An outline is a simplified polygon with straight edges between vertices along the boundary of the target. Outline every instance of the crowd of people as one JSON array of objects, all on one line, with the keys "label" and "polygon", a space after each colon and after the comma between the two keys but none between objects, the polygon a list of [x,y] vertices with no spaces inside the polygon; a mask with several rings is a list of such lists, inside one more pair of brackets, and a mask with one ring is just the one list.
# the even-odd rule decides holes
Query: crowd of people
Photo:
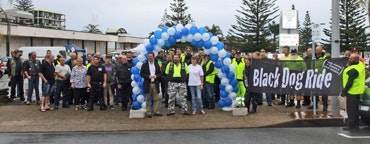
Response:
[{"label": "crowd of people", "polygon": [[[99,106],[100,110],[113,109],[120,104],[122,111],[126,111],[133,102],[132,96],[131,73],[131,68],[134,67],[132,52],[123,53],[113,58],[112,55],[107,54],[103,58],[99,52],[92,54],[87,54],[86,59],[81,58],[75,53],[70,53],[70,59],[66,60],[63,56],[59,55],[55,59],[53,55],[49,50],[42,61],[36,59],[36,52],[32,52],[28,54],[28,60],[22,60],[17,49],[12,52],[12,56],[7,65],[8,74],[10,79],[10,84],[11,89],[10,98],[14,99],[17,97],[27,105],[32,104],[32,97],[35,93],[36,104],[40,105],[40,112],[58,109],[61,101],[61,108],[69,108],[72,104],[75,110],[85,109],[92,112],[95,104]],[[184,54],[181,49],[170,49],[166,55],[162,49],[156,57],[154,53],[148,53],[148,61],[142,65],[140,72],[140,76],[144,78],[143,90],[146,96],[146,116],[149,118],[163,115],[160,108],[161,101],[167,109],[167,116],[175,115],[175,107],[179,106],[183,115],[196,115],[198,110],[201,114],[206,114],[205,109],[214,109],[217,102],[220,98],[219,91],[220,80],[217,76],[217,71],[214,63],[206,53],[201,49],[197,53],[193,53],[191,47],[186,47]],[[238,91],[236,95],[239,107],[247,107],[250,114],[257,112],[257,106],[263,104],[263,98],[262,93],[255,93],[247,91],[250,72],[250,67],[252,59],[268,59],[266,51],[262,49],[253,53],[248,53],[245,55],[235,49],[230,50],[232,63],[235,67],[235,77],[238,82]],[[283,47],[283,56],[279,58],[277,53],[272,54],[272,60],[298,60],[303,62],[286,66],[298,71],[303,71],[311,68],[312,49],[308,48],[304,58],[297,55],[297,50],[286,47]],[[266,93],[267,106],[272,106],[272,100],[276,99],[280,99],[278,105],[282,105],[299,108],[303,105],[310,109],[314,108],[310,96],[287,95]],[[323,60],[330,58],[330,55],[324,54],[322,46],[317,46],[315,52],[316,59]],[[323,111],[327,111],[328,107],[328,95],[322,95],[323,107]],[[346,51],[346,57],[357,60],[354,55],[358,54],[358,49],[352,51],[353,57],[350,51]],[[349,94],[351,85],[344,87],[344,94]],[[39,95],[39,79],[42,83],[41,98]],[[191,101],[191,111],[189,110],[188,101]],[[353,73],[349,82],[353,83]],[[361,57],[357,56],[359,61],[361,61]],[[289,101],[285,102],[288,97]]]}]

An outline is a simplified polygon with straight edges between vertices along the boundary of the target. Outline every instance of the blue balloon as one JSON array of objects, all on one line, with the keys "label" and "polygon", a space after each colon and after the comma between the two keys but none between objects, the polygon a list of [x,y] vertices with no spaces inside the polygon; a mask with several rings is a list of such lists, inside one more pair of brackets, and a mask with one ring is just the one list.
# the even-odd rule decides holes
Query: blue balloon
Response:
[{"label": "blue balloon", "polygon": [[132,94],[132,100],[135,101],[136,101],[136,99],[138,95],[136,94]]},{"label": "blue balloon", "polygon": [[232,72],[231,72],[227,74],[227,78],[231,80],[235,78],[235,74]]},{"label": "blue balloon", "polygon": [[237,86],[233,88],[233,92],[237,93],[239,89],[238,88]]},{"label": "blue balloon", "polygon": [[223,49],[224,47],[224,43],[222,42],[218,42],[216,46],[217,47],[219,51]]},{"label": "blue balloon", "polygon": [[188,36],[190,31],[189,30],[188,28],[184,27],[181,31],[182,35],[187,36]]},{"label": "blue balloon", "polygon": [[197,45],[197,41],[193,40],[191,42],[192,45],[196,46]]},{"label": "blue balloon", "polygon": [[130,70],[132,74],[139,74],[139,70],[140,71],[137,67],[132,67],[131,70]]},{"label": "blue balloon", "polygon": [[142,108],[141,103],[137,101],[134,101],[133,106],[134,109],[137,110]]},{"label": "blue balloon", "polygon": [[221,90],[225,90],[225,86],[221,84],[219,86],[220,91]]},{"label": "blue balloon", "polygon": [[210,32],[207,33],[210,35],[210,38],[214,37],[212,36],[214,35]]},{"label": "blue balloon", "polygon": [[156,45],[158,42],[157,38],[153,37],[151,38],[150,39],[150,44],[152,45]]},{"label": "blue balloon", "polygon": [[225,101],[222,99],[218,101],[219,108],[220,107],[222,108],[225,107],[225,103],[224,105]]},{"label": "blue balloon", "polygon": [[224,65],[222,68],[222,69],[224,73],[229,73],[230,69],[228,66]]},{"label": "blue balloon", "polygon": [[166,47],[170,47],[171,45],[171,43],[167,40],[166,39],[164,47],[165,46]]},{"label": "blue balloon", "polygon": [[223,59],[223,60],[227,58],[231,58],[229,57],[231,56],[229,52],[226,52],[226,54],[224,58]]},{"label": "blue balloon", "polygon": [[207,31],[206,28],[202,27],[199,28],[199,33],[202,34],[203,34]]},{"label": "blue balloon", "polygon": [[238,81],[236,79],[232,79],[230,82],[230,85],[234,86],[232,87],[237,87]]},{"label": "blue balloon", "polygon": [[222,68],[222,62],[219,60],[215,62],[215,67],[218,68]]},{"label": "blue balloon", "polygon": [[164,26],[163,28],[162,26],[162,32],[167,32],[169,27],[168,26]]},{"label": "blue balloon", "polygon": [[162,36],[162,32],[160,30],[156,30],[154,33],[155,38],[160,39]]},{"label": "blue balloon", "polygon": [[218,59],[218,55],[216,54],[210,54],[210,59],[213,61],[217,61]]},{"label": "blue balloon", "polygon": [[168,40],[170,43],[171,44],[172,44],[176,43],[176,38],[174,36],[170,36]]},{"label": "blue balloon", "polygon": [[202,48],[204,45],[204,41],[202,40],[198,41],[197,40],[196,45],[197,47]]},{"label": "blue balloon", "polygon": [[139,62],[138,58],[134,58],[133,61],[134,66],[135,65]]},{"label": "blue balloon", "polygon": [[152,52],[154,49],[154,47],[150,44],[149,43],[146,47],[146,49],[148,52]]},{"label": "blue balloon", "polygon": [[180,39],[182,37],[182,33],[178,31],[175,32],[175,37],[176,39]]},{"label": "blue balloon", "polygon": [[139,74],[134,74],[134,79],[136,82],[140,81],[141,78]]},{"label": "blue balloon", "polygon": [[204,42],[204,47],[205,49],[209,49],[213,46],[212,45],[211,41],[208,40]]},{"label": "blue balloon", "polygon": [[231,106],[232,104],[232,100],[230,98],[226,98],[224,101],[224,105],[227,106]]},{"label": "blue balloon", "polygon": [[220,93],[220,97],[224,98],[228,97],[228,93],[224,90],[221,90]]},{"label": "blue balloon", "polygon": [[198,28],[196,26],[192,26],[190,29],[190,33],[194,35],[194,34],[198,33]]},{"label": "blue balloon", "polygon": [[144,82],[145,81],[140,81],[138,84],[139,87],[142,88],[143,88]]}]

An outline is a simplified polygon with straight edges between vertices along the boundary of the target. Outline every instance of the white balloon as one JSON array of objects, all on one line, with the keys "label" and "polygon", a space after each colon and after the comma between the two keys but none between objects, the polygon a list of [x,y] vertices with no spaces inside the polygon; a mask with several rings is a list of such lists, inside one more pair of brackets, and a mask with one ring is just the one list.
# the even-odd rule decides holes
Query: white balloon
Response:
[{"label": "white balloon", "polygon": [[229,83],[229,79],[225,78],[222,78],[221,80],[221,84],[225,86],[227,86]]},{"label": "white balloon", "polygon": [[143,62],[137,62],[137,64],[135,65],[138,69],[142,69],[141,68],[143,64]]},{"label": "white balloon", "polygon": [[141,53],[146,50],[145,46],[142,44],[141,44],[136,48],[138,48],[138,52]]},{"label": "white balloon", "polygon": [[218,55],[221,59],[222,58],[226,56],[226,52],[223,48],[222,50],[218,51]]},{"label": "white balloon", "polygon": [[200,33],[196,33],[193,37],[195,41],[199,41],[203,38],[202,37]]},{"label": "white balloon", "polygon": [[192,24],[186,24],[185,27],[189,29],[189,31],[192,26]]},{"label": "white balloon", "polygon": [[210,39],[210,37],[209,33],[203,33],[202,38],[203,41],[206,41]]},{"label": "white balloon", "polygon": [[232,101],[236,100],[236,93],[234,92],[230,92],[232,93],[229,93],[228,97],[232,100],[234,100]]},{"label": "white balloon", "polygon": [[210,49],[204,49],[204,53],[208,55],[211,53]]},{"label": "white balloon", "polygon": [[140,92],[141,91],[139,87],[134,87],[132,91],[134,94],[139,94]]},{"label": "white balloon", "polygon": [[163,47],[165,43],[163,39],[158,39],[158,44],[157,45],[161,47]]},{"label": "white balloon", "polygon": [[177,24],[176,26],[176,30],[181,32],[181,30],[185,27],[181,24]]},{"label": "white balloon", "polygon": [[156,45],[154,50],[152,51],[154,52],[158,52],[162,50],[162,48],[158,45]]},{"label": "white balloon", "polygon": [[169,35],[174,35],[176,31],[172,26],[171,28],[169,28],[167,32],[168,32]]},{"label": "white balloon", "polygon": [[186,37],[187,42],[191,42],[193,40],[193,36],[194,35],[190,34]]},{"label": "white balloon", "polygon": [[150,42],[150,40],[149,39],[145,39],[144,38],[143,43],[145,46],[149,44]]},{"label": "white balloon", "polygon": [[170,35],[166,32],[163,32],[162,35],[162,39],[164,40],[168,40],[169,36]]},{"label": "white balloon", "polygon": [[227,66],[229,66],[231,63],[231,59],[230,58],[226,58],[223,60],[223,64]]},{"label": "white balloon", "polygon": [[219,72],[218,71],[218,76],[220,79],[225,78],[225,75],[223,73]]},{"label": "white balloon", "polygon": [[210,40],[212,44],[212,45],[216,45],[219,41],[219,38],[217,36],[213,36]]},{"label": "white balloon", "polygon": [[146,100],[145,99],[143,95],[138,95],[140,96],[137,96],[136,100],[141,103],[142,103]]},{"label": "white balloon", "polygon": [[132,73],[131,78],[134,82],[134,75]]},{"label": "white balloon", "polygon": [[155,57],[156,55],[157,57],[158,53],[157,51],[153,51]]},{"label": "white balloon", "polygon": [[134,81],[132,81],[131,84],[132,87],[137,87],[139,85]]},{"label": "white balloon", "polygon": [[146,60],[146,58],[144,54],[140,54],[139,56],[138,54],[138,59],[141,63],[142,62]]},{"label": "white balloon", "polygon": [[234,108],[238,106],[238,103],[235,99],[232,104],[233,109]]},{"label": "white balloon", "polygon": [[230,71],[234,72],[236,68],[236,66],[232,64],[230,64],[229,67]]},{"label": "white balloon", "polygon": [[217,47],[213,46],[212,48],[211,46],[210,52],[213,54],[217,54],[218,52],[218,51]]},{"label": "white balloon", "polygon": [[225,90],[229,93],[231,93],[233,91],[233,87],[229,84],[225,87]]},{"label": "white balloon", "polygon": [[180,40],[183,44],[184,43],[187,41],[187,38],[184,36],[182,36]]},{"label": "white balloon", "polygon": [[142,109],[146,109],[146,102],[142,102],[144,103],[141,103]]}]

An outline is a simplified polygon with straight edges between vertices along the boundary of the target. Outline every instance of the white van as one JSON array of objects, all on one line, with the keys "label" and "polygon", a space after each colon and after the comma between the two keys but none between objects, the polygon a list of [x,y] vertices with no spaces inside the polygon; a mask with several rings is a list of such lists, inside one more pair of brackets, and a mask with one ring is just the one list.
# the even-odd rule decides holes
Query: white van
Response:
[{"label": "white van", "polygon": [[22,47],[17,50],[22,51],[22,55],[21,57],[26,60],[27,58],[28,60],[28,54],[31,52],[35,51],[36,53],[36,59],[40,60],[41,62],[44,58],[47,50],[50,50],[56,59],[56,57],[59,53],[60,54],[68,59],[70,57],[67,55],[66,48],[63,46],[36,46],[32,47]]}]

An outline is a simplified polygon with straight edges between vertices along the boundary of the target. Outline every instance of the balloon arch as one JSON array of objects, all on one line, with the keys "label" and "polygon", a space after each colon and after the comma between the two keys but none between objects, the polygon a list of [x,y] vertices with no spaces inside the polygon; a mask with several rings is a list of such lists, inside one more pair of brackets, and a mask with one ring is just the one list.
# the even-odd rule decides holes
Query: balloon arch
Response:
[{"label": "balloon arch", "polygon": [[210,55],[210,58],[215,64],[221,83],[219,86],[220,90],[220,99],[218,102],[219,107],[223,108],[223,110],[231,110],[232,107],[235,107],[239,104],[236,100],[236,93],[238,90],[237,84],[238,82],[235,77],[234,71],[235,67],[232,63],[231,65],[230,53],[225,51],[224,47],[224,43],[219,41],[218,37],[209,32],[203,27],[198,27],[194,25],[188,24],[184,26],[181,24],[177,24],[177,25],[170,27],[165,26],[161,29],[155,31],[153,36],[143,41],[145,42],[132,50],[135,51],[139,54],[133,61],[135,66],[131,68],[131,75],[133,91],[132,98],[134,100],[133,104],[133,108],[137,110],[146,107],[145,100],[145,95],[143,91],[143,87],[144,79],[139,75],[142,64],[147,60],[147,52],[153,52],[156,56],[160,50],[161,51],[163,46],[169,47],[177,42],[183,42],[181,43],[189,42],[193,45],[204,49],[204,53]]}]

